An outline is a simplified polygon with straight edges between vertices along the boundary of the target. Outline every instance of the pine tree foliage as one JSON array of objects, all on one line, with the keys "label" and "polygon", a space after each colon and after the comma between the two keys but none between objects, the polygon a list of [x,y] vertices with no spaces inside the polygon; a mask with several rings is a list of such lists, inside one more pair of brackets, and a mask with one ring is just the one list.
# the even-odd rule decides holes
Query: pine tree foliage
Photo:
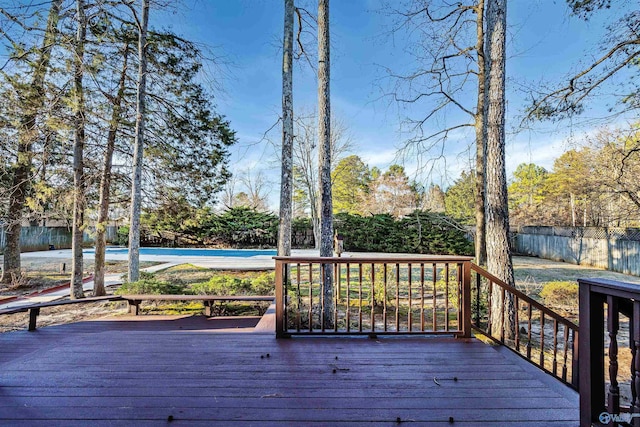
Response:
[{"label": "pine tree foliage", "polygon": [[[43,46],[42,36],[50,3],[44,2],[7,9],[23,26],[5,25],[0,40],[9,57],[0,70],[0,143],[3,149],[0,168],[0,204],[6,219],[17,155],[17,141],[21,118],[29,107],[36,115],[30,169],[28,177],[29,189],[26,194],[21,220],[44,224],[62,220],[71,224],[72,201],[71,137],[74,131],[73,116],[75,105],[73,87],[74,34],[76,30],[72,2],[62,2],[56,41],[47,44],[51,60],[43,75],[41,91],[32,84],[33,70]],[[145,205],[152,206],[179,188],[195,206],[216,202],[216,194],[230,174],[227,165],[229,147],[237,140],[228,120],[216,110],[213,93],[217,77],[205,74],[205,65],[212,53],[170,31],[151,29],[148,38],[149,62],[148,136],[143,189]],[[99,195],[98,187],[109,130],[115,131],[115,144],[111,172],[110,199],[117,207],[126,208],[130,183],[129,173],[135,116],[134,105],[137,62],[135,26],[130,12],[124,3],[86,1],[87,30],[84,61],[84,114],[86,130],[85,171],[88,224],[94,219]],[[125,61],[124,89],[119,114],[113,115]],[[43,94],[43,108],[32,108],[33,102],[26,102],[37,93]]]}]

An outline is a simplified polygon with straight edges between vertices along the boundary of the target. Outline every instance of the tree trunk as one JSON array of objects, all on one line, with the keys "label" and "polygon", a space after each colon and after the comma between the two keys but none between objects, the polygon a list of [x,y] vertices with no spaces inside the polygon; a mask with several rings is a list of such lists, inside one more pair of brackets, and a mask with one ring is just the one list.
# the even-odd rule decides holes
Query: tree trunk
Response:
[{"label": "tree trunk", "polygon": [[292,68],[293,46],[294,6],[294,0],[285,0],[284,32],[283,43],[283,61],[282,78],[283,82],[282,103],[283,126],[282,135],[282,154],[279,228],[278,239],[278,256],[291,256],[291,233],[292,211],[293,181],[293,152],[293,73]]},{"label": "tree trunk", "polygon": [[53,0],[51,5],[42,43],[39,54],[33,65],[33,77],[26,94],[22,101],[24,110],[18,131],[17,159],[14,169],[11,190],[9,197],[7,218],[6,241],[3,264],[2,283],[11,283],[13,277],[21,277],[20,244],[21,222],[27,194],[30,186],[33,153],[32,145],[37,138],[36,119],[45,102],[44,79],[49,68],[51,52],[56,42],[57,28],[62,0]]},{"label": "tree trunk", "polygon": [[121,118],[122,104],[124,97],[126,85],[126,73],[128,65],[128,56],[129,44],[125,42],[123,53],[123,65],[120,77],[118,93],[113,101],[113,107],[111,120],[108,133],[104,156],[103,168],[101,176],[99,192],[99,208],[96,226],[95,256],[94,267],[94,285],[93,296],[101,296],[106,294],[104,282],[106,241],[106,227],[109,219],[108,214],[110,199],[110,190],[112,161],[118,128]]},{"label": "tree trunk", "polygon": [[[514,276],[508,235],[509,225],[506,172],[505,167],[505,54],[506,0],[487,0],[487,39],[489,58],[488,68],[487,115],[487,132],[486,149],[487,157],[486,196],[487,252],[487,269],[510,286],[514,286]],[[503,302],[500,291],[496,285],[492,299],[492,335],[499,337],[503,326],[506,338],[513,338],[515,331],[515,309],[512,297],[509,293]],[[505,304],[504,311],[501,304]],[[505,313],[504,319],[501,313]]]},{"label": "tree trunk", "polygon": [[[320,257],[329,257],[333,255],[333,219],[331,177],[331,138],[330,115],[330,53],[329,18],[329,0],[319,0],[318,5],[318,85],[319,119],[319,181],[320,185],[319,194],[320,232]],[[323,321],[325,327],[333,327],[334,296],[333,291],[333,270],[332,265],[326,264],[323,270]]]},{"label": "tree trunk", "polygon": [[83,256],[82,249],[84,225],[85,196],[84,167],[83,157],[85,140],[85,128],[83,78],[84,47],[86,36],[86,21],[83,0],[77,0],[77,18],[78,24],[75,44],[74,67],[74,107],[75,111],[74,120],[75,132],[73,150],[74,198],[72,240],[72,261],[71,290],[70,295],[71,299],[84,298],[83,285]]},{"label": "tree trunk", "polygon": [[148,23],[149,7],[149,0],[142,0],[142,12],[141,21],[139,24],[139,38],[138,42],[139,64],[137,96],[136,127],[135,143],[134,147],[132,181],[129,240],[129,250],[128,261],[129,265],[128,278],[129,282],[134,282],[139,280],[139,259],[140,237],[141,191],[144,141],[145,117],[146,78],[147,68],[147,48],[146,43]]},{"label": "tree trunk", "polygon": [[[317,207],[318,203],[317,202],[312,205],[316,207],[312,208],[311,220],[312,228],[314,239],[314,249],[318,250],[320,249],[321,235],[320,219],[317,213]],[[316,212],[315,214],[312,212]]]},{"label": "tree trunk", "polygon": [[476,147],[476,199],[475,203],[476,219],[475,253],[476,263],[482,266],[486,265],[486,230],[485,207],[485,164],[486,156],[485,141],[486,135],[484,123],[485,111],[485,90],[486,84],[484,35],[484,0],[478,0],[476,7],[476,18],[477,42],[476,46],[478,69],[478,95],[475,119]]},{"label": "tree trunk", "polygon": [[575,227],[576,227],[576,210],[575,195],[572,193],[570,193],[570,204],[572,220],[572,226]]}]

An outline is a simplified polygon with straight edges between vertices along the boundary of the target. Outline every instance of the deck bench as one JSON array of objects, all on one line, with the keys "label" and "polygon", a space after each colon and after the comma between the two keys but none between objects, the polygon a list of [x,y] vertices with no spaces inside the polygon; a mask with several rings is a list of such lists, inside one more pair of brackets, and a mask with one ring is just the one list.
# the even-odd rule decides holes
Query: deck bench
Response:
[{"label": "deck bench", "polygon": [[34,331],[37,327],[37,317],[40,313],[40,308],[52,307],[73,304],[79,304],[96,302],[115,301],[121,301],[123,298],[117,295],[108,295],[106,296],[92,297],[77,299],[65,299],[54,301],[40,303],[28,304],[0,310],[0,315],[6,315],[24,312],[29,312],[29,322],[28,331]]},{"label": "deck bench", "polygon": [[237,301],[242,302],[246,301],[255,302],[274,302],[276,296],[262,296],[240,295],[236,296],[202,295],[166,295],[144,294],[136,295],[121,295],[122,300],[128,301],[130,314],[139,315],[139,307],[142,301],[202,301],[205,307],[205,315],[209,317],[213,316],[213,309],[216,302]]}]

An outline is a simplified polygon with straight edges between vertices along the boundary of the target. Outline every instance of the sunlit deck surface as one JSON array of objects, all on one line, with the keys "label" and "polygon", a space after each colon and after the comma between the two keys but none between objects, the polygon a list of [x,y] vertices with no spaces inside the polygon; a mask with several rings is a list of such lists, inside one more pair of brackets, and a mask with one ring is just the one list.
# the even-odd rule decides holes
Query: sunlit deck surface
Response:
[{"label": "sunlit deck surface", "polygon": [[314,426],[354,425],[499,426],[578,426],[578,397],[576,393],[506,350],[488,345],[474,339],[391,337],[369,338],[316,338],[304,337],[276,340],[274,334],[253,333],[254,319],[223,320],[200,317],[158,320],[144,317],[86,322],[42,328],[34,332],[23,331],[0,334],[0,424],[15,426],[129,425]]}]

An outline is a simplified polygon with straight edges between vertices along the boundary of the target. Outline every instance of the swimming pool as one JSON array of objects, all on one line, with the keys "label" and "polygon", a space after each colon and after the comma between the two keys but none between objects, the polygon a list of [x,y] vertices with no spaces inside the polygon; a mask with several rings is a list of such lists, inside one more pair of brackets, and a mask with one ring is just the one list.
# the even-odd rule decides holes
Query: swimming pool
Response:
[{"label": "swimming pool", "polygon": [[[232,257],[245,258],[257,256],[275,256],[278,252],[275,250],[232,249],[214,249],[192,248],[170,248],[148,247],[142,247],[140,250],[140,255],[176,256],[195,257]],[[114,247],[110,247],[106,249],[106,254],[128,255],[128,248]],[[82,252],[90,254],[96,253],[94,249],[88,249]]]}]

